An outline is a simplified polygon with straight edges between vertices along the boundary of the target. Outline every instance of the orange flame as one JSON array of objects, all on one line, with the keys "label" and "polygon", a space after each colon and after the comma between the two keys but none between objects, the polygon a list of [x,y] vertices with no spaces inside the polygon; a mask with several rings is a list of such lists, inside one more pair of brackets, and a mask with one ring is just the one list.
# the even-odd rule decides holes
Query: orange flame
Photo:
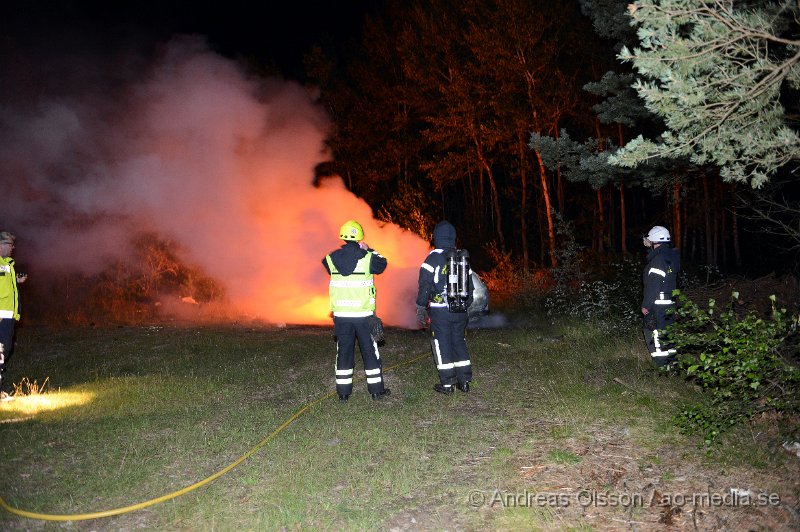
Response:
[{"label": "orange flame", "polygon": [[[340,180],[328,180],[323,186],[311,192],[318,207],[297,209],[287,208],[278,214],[282,219],[279,225],[290,228],[285,234],[271,235],[267,230],[262,237],[285,251],[278,262],[272,260],[259,264],[258,281],[251,293],[235,295],[237,302],[246,311],[269,321],[300,324],[330,324],[328,289],[329,277],[322,264],[323,257],[343,244],[338,238],[340,224],[349,219],[357,219],[364,226],[365,242],[388,260],[388,266],[384,273],[375,277],[377,313],[387,325],[411,327],[415,324],[415,302],[419,267],[429,250],[429,245],[418,236],[393,224],[382,223],[372,218],[370,207],[346,190]],[[269,225],[275,220],[270,216]]]}]

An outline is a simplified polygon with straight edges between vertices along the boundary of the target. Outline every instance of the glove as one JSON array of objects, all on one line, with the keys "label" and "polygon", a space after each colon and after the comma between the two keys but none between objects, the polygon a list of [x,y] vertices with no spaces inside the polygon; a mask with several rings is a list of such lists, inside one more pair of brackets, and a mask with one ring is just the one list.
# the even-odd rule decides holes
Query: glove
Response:
[{"label": "glove", "polygon": [[428,325],[429,319],[429,315],[426,307],[421,306],[417,306],[417,310],[416,314],[417,318],[417,321],[421,327],[426,328]]},{"label": "glove", "polygon": [[656,317],[654,312],[650,312],[644,316],[644,328],[651,331],[655,330],[657,327]]},{"label": "glove", "polygon": [[381,344],[385,342],[385,334],[383,326],[382,321],[377,315],[372,315],[369,319],[371,330],[371,337],[376,343]]}]

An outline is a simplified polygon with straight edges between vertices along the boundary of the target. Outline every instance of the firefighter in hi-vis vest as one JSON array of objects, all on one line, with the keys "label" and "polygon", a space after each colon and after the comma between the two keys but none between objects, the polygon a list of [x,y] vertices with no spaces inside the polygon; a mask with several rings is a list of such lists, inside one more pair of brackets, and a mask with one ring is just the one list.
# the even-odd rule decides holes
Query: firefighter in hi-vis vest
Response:
[{"label": "firefighter in hi-vis vest", "polygon": [[337,348],[336,367],[336,388],[340,401],[347,401],[352,392],[354,367],[355,342],[358,341],[365,371],[368,390],[374,400],[390,395],[390,390],[384,387],[381,362],[377,343],[372,337],[371,319],[376,309],[376,292],[372,275],[381,273],[387,268],[387,260],[363,242],[364,234],[362,226],[356,220],[349,220],[342,225],[339,236],[344,242],[343,246],[325,257],[321,262],[330,275],[329,292]]},{"label": "firefighter in hi-vis vest", "polygon": [[643,238],[644,247],[651,248],[647,256],[648,261],[643,273],[643,296],[641,311],[644,317],[644,325],[643,330],[646,344],[652,360],[656,366],[666,366],[676,359],[676,350],[664,343],[663,334],[664,329],[673,323],[675,303],[672,299],[672,292],[676,287],[678,275],[680,271],[680,253],[670,246],[671,237],[668,230],[661,226],[654,226]]},{"label": "firefighter in hi-vis vest", "polygon": [[433,236],[434,247],[420,267],[416,304],[417,308],[417,320],[424,328],[430,320],[431,341],[433,354],[440,382],[433,387],[436,391],[445,394],[452,394],[456,386],[463,392],[469,392],[472,375],[472,368],[465,337],[468,320],[467,308],[472,303],[474,288],[469,266],[469,253],[456,249],[456,230],[448,221],[442,221],[434,227]]},{"label": "firefighter in hi-vis vest", "polygon": [[0,234],[0,400],[6,401],[12,398],[3,387],[2,375],[13,352],[14,332],[16,323],[20,318],[20,310],[18,284],[25,283],[27,275],[15,272],[15,261],[10,257],[14,247],[15,236],[3,230]]}]

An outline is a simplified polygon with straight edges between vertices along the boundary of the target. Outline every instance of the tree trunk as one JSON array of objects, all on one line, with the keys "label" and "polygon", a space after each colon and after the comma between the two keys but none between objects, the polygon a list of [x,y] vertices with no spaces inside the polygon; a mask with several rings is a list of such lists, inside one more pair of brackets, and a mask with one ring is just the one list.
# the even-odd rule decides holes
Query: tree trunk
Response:
[{"label": "tree trunk", "polygon": [[703,175],[702,178],[704,205],[705,236],[706,254],[706,264],[709,266],[714,266],[712,245],[711,222],[710,203],[708,185],[708,180],[706,175]]},{"label": "tree trunk", "polygon": [[608,195],[609,201],[609,215],[608,219],[609,233],[609,250],[612,251],[616,249],[616,227],[615,218],[613,214],[615,211],[615,206],[613,190],[613,186],[609,186],[609,191]]},{"label": "tree trunk", "polygon": [[556,268],[558,264],[555,251],[555,235],[552,212],[548,188],[546,170],[542,160],[541,155],[538,150],[534,150],[539,167],[539,171],[542,190],[542,195],[544,202],[545,215],[547,220],[548,240],[548,247],[551,264],[551,267]]},{"label": "tree trunk", "polygon": [[[720,248],[721,256],[721,266],[727,271],[728,267],[727,244],[727,225],[726,221],[727,217],[725,209],[719,209],[717,214],[720,218],[720,223],[721,227],[720,234],[720,240],[721,244]],[[720,180],[718,183],[718,188],[719,192],[718,196],[719,200],[718,204],[724,204],[724,185]]]},{"label": "tree trunk", "polygon": [[[621,250],[623,255],[627,255],[628,251],[627,246],[627,232],[626,213],[625,190],[625,182],[624,177],[620,177],[620,203],[621,225]],[[622,124],[618,124],[619,146],[625,146]]]},{"label": "tree trunk", "polygon": [[471,172],[467,180],[469,184],[469,194],[471,209],[471,217],[474,222],[477,234],[480,234],[481,230],[481,208],[479,200],[479,193],[476,189],[474,179],[474,175]]},{"label": "tree trunk", "polygon": [[688,222],[689,218],[687,213],[688,207],[688,201],[685,202],[683,202],[682,211],[682,219],[683,221],[682,226],[683,226],[682,230],[679,234],[679,237],[682,238],[679,242],[681,244],[681,248],[688,246]]},{"label": "tree trunk", "polygon": [[621,178],[620,183],[620,212],[621,220],[620,218],[621,228],[621,250],[624,256],[628,254],[627,246],[626,213],[625,194],[625,185],[624,178]]},{"label": "tree trunk", "polygon": [[521,185],[520,212],[520,222],[521,240],[522,258],[524,270],[527,272],[529,265],[528,233],[527,222],[527,159],[529,151],[528,147],[524,139],[524,134],[519,134],[517,140],[520,179]]},{"label": "tree trunk", "polygon": [[490,186],[495,226],[495,231],[499,242],[500,250],[505,253],[505,242],[502,227],[502,221],[501,210],[499,200],[499,196],[495,180],[491,169],[484,160],[484,168]]},{"label": "tree trunk", "polygon": [[483,223],[486,205],[485,196],[485,188],[484,181],[483,172],[478,172],[478,192],[479,196],[478,198],[479,210],[477,216],[480,220],[479,225],[483,231]]},{"label": "tree trunk", "polygon": [[679,178],[675,177],[673,183],[673,246],[677,248],[681,248],[681,233],[680,188]]},{"label": "tree trunk", "polygon": [[544,267],[546,263],[546,247],[547,238],[545,238],[545,233],[544,226],[546,223],[544,220],[545,217],[543,211],[545,211],[541,202],[536,202],[537,232],[539,236],[539,266]]},{"label": "tree trunk", "polygon": [[738,214],[736,205],[734,204],[732,207],[732,231],[733,243],[735,262],[738,269],[741,269],[741,256],[739,243],[738,230]]},{"label": "tree trunk", "polygon": [[720,235],[720,220],[718,187],[714,186],[711,190],[711,197],[713,214],[712,218],[713,222],[713,253],[714,265],[719,267],[719,249],[721,240]]},{"label": "tree trunk", "polygon": [[[556,173],[556,177],[557,199],[559,208],[559,212],[563,214],[565,211],[565,207],[564,190],[562,178],[560,160],[557,165]],[[559,138],[559,132],[556,124],[554,127],[554,134],[557,142]]]},{"label": "tree trunk", "polygon": [[604,253],[605,228],[604,211],[601,189],[597,189],[595,192],[598,218],[598,224],[596,233],[597,245],[597,249],[600,253]]}]

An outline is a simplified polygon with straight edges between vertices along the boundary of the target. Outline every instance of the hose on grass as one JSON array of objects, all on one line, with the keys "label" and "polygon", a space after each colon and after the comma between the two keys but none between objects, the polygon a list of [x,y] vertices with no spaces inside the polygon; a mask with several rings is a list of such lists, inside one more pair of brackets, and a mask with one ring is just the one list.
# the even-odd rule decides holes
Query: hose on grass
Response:
[{"label": "hose on grass", "polygon": [[[229,472],[257,452],[282,431],[307,412],[314,406],[336,395],[336,391],[333,391],[307,403],[288,418],[277,428],[254,446],[247,452],[224,468],[200,481],[173,492],[139,503],[119,508],[102,511],[79,514],[48,514],[29,511],[13,507],[6,503],[4,499],[0,496],[0,508],[10,513],[27,518],[46,521],[74,521],[98,519],[128,513],[164,502],[186,494],[210,483]],[[384,369],[384,373],[403,366],[410,365],[430,355],[424,354]],[[358,377],[353,382],[362,381],[364,377]]]}]

